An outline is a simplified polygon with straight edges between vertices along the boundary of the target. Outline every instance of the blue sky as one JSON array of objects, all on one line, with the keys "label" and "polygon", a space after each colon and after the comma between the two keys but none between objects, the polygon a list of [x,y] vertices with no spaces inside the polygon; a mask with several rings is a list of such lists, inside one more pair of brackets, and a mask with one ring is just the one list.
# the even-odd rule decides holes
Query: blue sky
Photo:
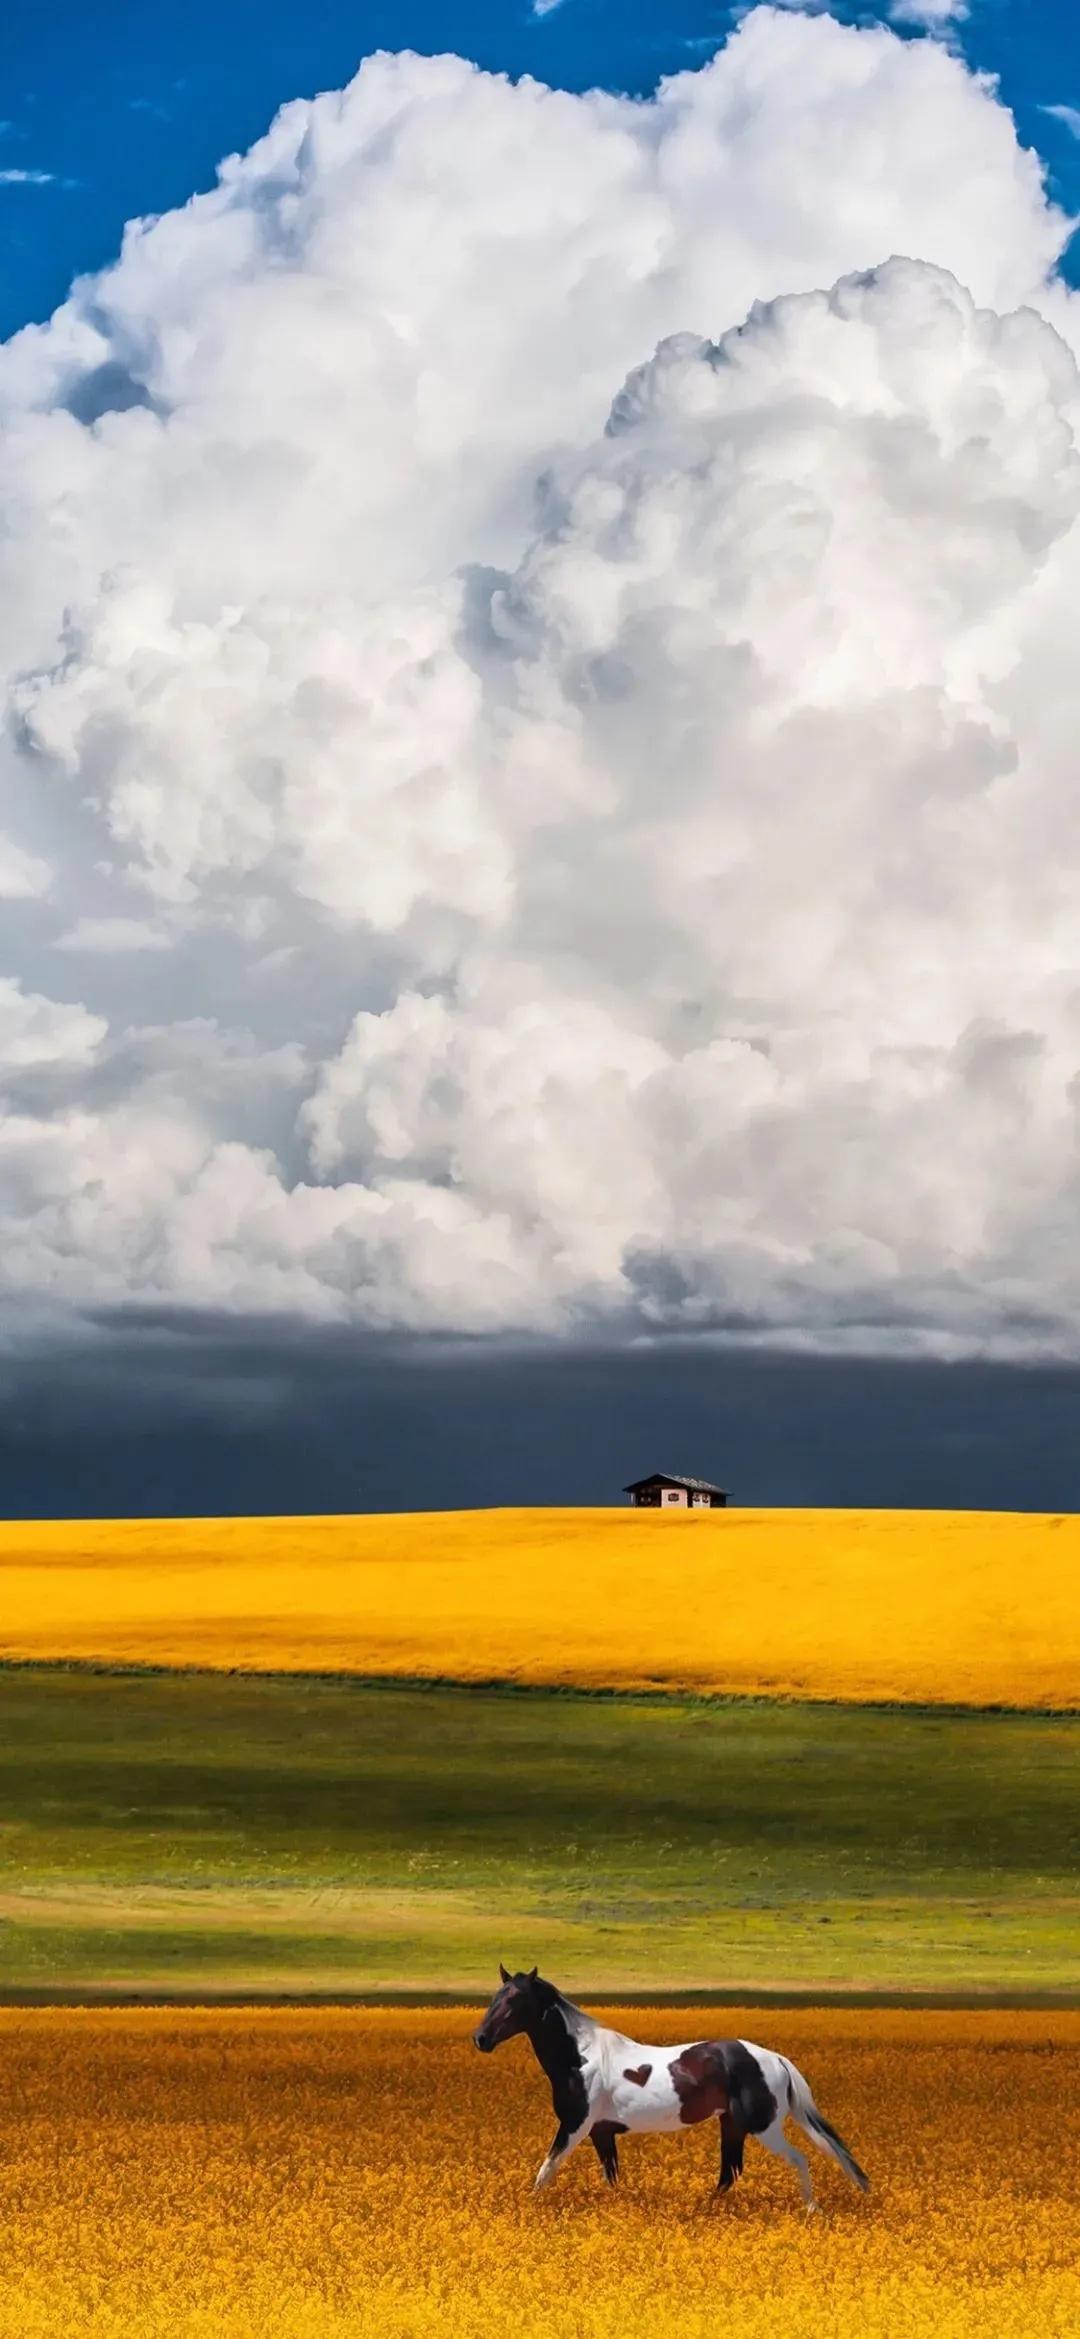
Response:
[{"label": "blue sky", "polygon": [[[130,0],[49,0],[7,0],[0,37],[0,255],[0,334],[51,312],[74,276],[109,260],[127,217],[168,209],[211,182],[218,158],[251,143],[283,100],[347,81],[365,54],[379,48],[449,49],[515,76],[527,73],[573,90],[596,85],[644,93],[664,74],[691,64],[723,38],[735,11],[690,0],[565,0],[538,17],[524,0],[305,0],[193,0],[141,9]],[[957,35],[973,63],[998,76],[1024,138],[1044,155],[1057,199],[1080,214],[1080,140],[1047,105],[1080,108],[1080,13],[1070,0],[971,0],[970,16]],[[890,9],[834,0],[832,13],[849,22],[888,17]],[[1069,271],[1080,280],[1080,256]]]}]

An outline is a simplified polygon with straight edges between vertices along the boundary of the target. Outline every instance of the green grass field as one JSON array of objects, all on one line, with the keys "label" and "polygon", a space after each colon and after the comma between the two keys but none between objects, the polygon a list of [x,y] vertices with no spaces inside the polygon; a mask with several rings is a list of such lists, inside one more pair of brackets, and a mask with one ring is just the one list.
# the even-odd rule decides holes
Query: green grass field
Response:
[{"label": "green grass field", "polygon": [[1080,1991],[1080,1719],[835,1707],[515,1696],[214,1675],[133,1676],[11,1669],[0,1673],[0,1988],[330,1989],[489,1988],[497,1960],[540,1962],[574,1989],[880,1989],[955,1992]]}]

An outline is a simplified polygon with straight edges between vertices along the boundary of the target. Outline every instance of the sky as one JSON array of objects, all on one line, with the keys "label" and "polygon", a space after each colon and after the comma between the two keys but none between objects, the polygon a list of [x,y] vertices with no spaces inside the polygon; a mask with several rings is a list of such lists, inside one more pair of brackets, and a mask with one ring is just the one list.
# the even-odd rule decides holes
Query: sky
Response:
[{"label": "sky", "polygon": [[[0,27],[0,83],[4,121],[0,169],[33,173],[30,181],[0,183],[0,335],[52,313],[76,275],[109,263],[128,219],[182,205],[192,193],[211,187],[220,158],[253,144],[282,102],[346,84],[364,57],[380,49],[459,53],[494,72],[532,76],[569,91],[598,87],[646,96],[660,79],[713,52],[739,17],[739,8],[673,0],[573,0],[536,10],[525,0],[383,0],[382,6],[347,0],[188,0],[184,7],[133,8],[126,0],[102,0],[90,11],[77,0],[8,0]],[[1024,142],[1039,149],[1064,206],[1080,213],[1080,142],[1065,120],[1046,113],[1047,106],[1080,107],[1080,16],[1062,0],[971,0],[965,12],[945,0],[927,0],[927,18],[954,40],[976,69],[998,76]],[[836,0],[831,13],[846,23],[891,20],[905,37],[922,38],[919,0],[881,0],[873,7]]]},{"label": "sky", "polygon": [[3,29],[0,633],[0,1455],[10,1511],[371,1507],[481,1500],[604,1500],[654,1466],[719,1475],[746,1499],[1071,1504],[1080,1316],[1080,875],[1076,863],[1074,613],[1080,576],[1079,32],[1047,6],[902,0],[881,7],[280,9],[194,3],[181,12],[12,8]]}]

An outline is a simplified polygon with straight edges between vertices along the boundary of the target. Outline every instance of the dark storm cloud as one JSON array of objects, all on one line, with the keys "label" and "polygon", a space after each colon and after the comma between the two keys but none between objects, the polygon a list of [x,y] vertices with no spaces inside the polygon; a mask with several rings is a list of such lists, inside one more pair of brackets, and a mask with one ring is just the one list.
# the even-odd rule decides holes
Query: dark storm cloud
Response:
[{"label": "dark storm cloud", "polygon": [[0,1502],[8,1517],[365,1510],[620,1501],[625,1480],[657,1466],[718,1476],[741,1503],[1067,1509],[1080,1506],[1080,1372],[1064,1368],[831,1359],[721,1349],[708,1341],[605,1350],[375,1339],[225,1318],[144,1313],[60,1346],[42,1345],[7,1368],[0,1394]]}]

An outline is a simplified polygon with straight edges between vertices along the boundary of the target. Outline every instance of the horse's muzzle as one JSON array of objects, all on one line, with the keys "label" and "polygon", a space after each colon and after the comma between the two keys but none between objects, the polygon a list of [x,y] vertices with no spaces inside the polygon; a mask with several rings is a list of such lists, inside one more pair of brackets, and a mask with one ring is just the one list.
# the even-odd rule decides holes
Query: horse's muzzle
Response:
[{"label": "horse's muzzle", "polygon": [[483,2029],[477,2029],[473,2035],[473,2043],[478,2050],[484,2053],[493,2051],[494,2041],[484,2035]]}]

